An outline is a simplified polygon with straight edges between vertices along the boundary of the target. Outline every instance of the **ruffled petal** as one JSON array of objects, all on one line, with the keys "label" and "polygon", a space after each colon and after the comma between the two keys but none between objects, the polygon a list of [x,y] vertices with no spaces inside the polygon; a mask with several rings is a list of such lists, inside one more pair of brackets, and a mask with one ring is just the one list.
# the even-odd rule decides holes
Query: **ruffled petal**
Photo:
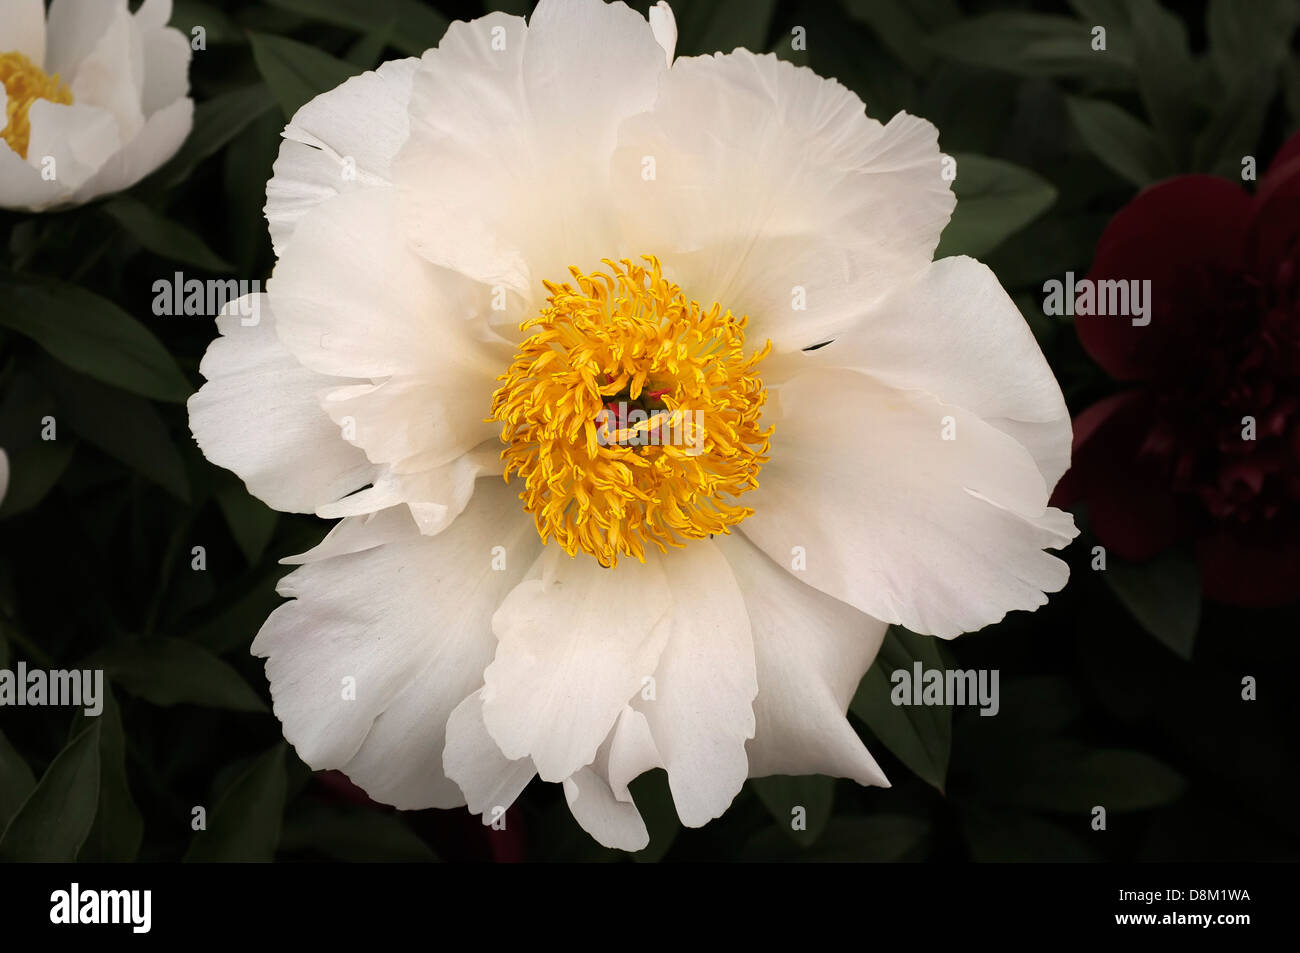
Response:
[{"label": "ruffled petal", "polygon": [[763,420],[775,425],[770,462],[764,465],[759,486],[744,499],[756,512],[738,527],[780,565],[790,565],[793,553],[802,552],[807,560],[802,580],[878,619],[947,638],[999,621],[1010,609],[1035,609],[1068,580],[1068,566],[1042,549],[1063,547],[1076,533],[1068,515],[1048,509],[1046,483],[1030,453],[1014,439],[965,410],[942,403],[922,392],[893,390],[856,371],[828,369],[795,378],[780,388],[777,404]]},{"label": "ruffled petal", "polygon": [[662,568],[654,559],[644,564],[624,559],[615,570],[604,568],[585,552],[571,558],[553,544],[544,551],[539,573],[512,590],[491,622],[499,641],[495,657],[484,674],[484,719],[488,730],[508,760],[531,757],[544,781],[561,781],[592,761],[626,703],[655,670],[668,635],[668,627],[660,624],[667,614],[667,585]]},{"label": "ruffled petal", "polygon": [[862,100],[838,83],[774,57],[741,50],[729,54],[678,59],[663,79],[654,108],[623,123],[613,163],[614,184],[629,253],[658,255],[671,279],[702,304],[716,302],[751,319],[747,333],[757,345],[770,338],[777,350],[797,350],[828,340],[881,300],[896,285],[927,266],[956,200],[942,175],[936,128],[925,120],[901,113],[884,125],[866,116]]},{"label": "ruffled petal", "polygon": [[755,705],[756,733],[747,746],[750,776],[814,774],[850,778],[864,785],[889,786],[885,776],[844,715],[860,681],[875,658],[888,626],[809,586],[771,560],[739,533],[716,540],[743,590],[753,636],[759,689]]},{"label": "ruffled petal", "polygon": [[586,0],[541,0],[526,27],[522,19],[495,13],[468,23],[453,23],[437,49],[427,52],[412,84],[410,139],[394,164],[413,243],[428,260],[512,292],[507,310],[491,317],[502,328],[518,323],[541,300],[543,279],[566,279],[571,264],[591,270],[604,258],[623,254],[616,217],[591,212],[612,207],[609,161],[619,121],[652,105],[666,58],[646,20],[623,4]]},{"label": "ruffled petal", "polygon": [[461,787],[469,812],[482,816],[484,824],[488,824],[505,813],[536,774],[531,760],[525,758],[512,761],[505,758],[484,725],[481,692],[477,691],[464,699],[451,714],[447,726],[447,740],[443,757],[444,772]]},{"label": "ruffled petal", "polygon": [[416,57],[383,63],[378,69],[353,77],[334,89],[315,97],[297,111],[283,132],[284,139],[267,188],[266,215],[275,252],[281,254],[301,218],[326,200],[347,191],[390,186],[390,164],[408,135],[408,107],[412,77],[420,62]]},{"label": "ruffled petal", "polygon": [[713,540],[695,540],[658,558],[662,562],[672,606],[668,620],[670,633],[654,675],[654,695],[648,700],[643,690],[635,704],[644,715],[668,775],[669,784],[678,815],[685,826],[697,827],[724,813],[750,773],[744,747],[755,731],[753,703],[758,690],[753,644],[743,596],[727,562]]},{"label": "ruffled petal", "polygon": [[901,286],[839,338],[823,348],[793,357],[788,364],[852,367],[900,390],[921,390],[948,404],[966,409],[1016,439],[1033,453],[1048,487],[1054,486],[1069,465],[1071,438],[1069,414],[1059,386],[1022,315],[988,267],[966,256],[937,260],[913,282]]},{"label": "ruffled petal", "polygon": [[0,51],[21,53],[38,66],[45,65],[46,49],[46,24],[44,0],[7,0],[3,18],[0,18]]},{"label": "ruffled petal", "polygon": [[348,443],[322,409],[321,401],[339,382],[303,367],[279,342],[274,327],[276,320],[268,296],[257,296],[256,323],[246,327],[241,312],[255,312],[245,297],[227,305],[217,323],[220,336],[211,343],[199,367],[207,382],[188,401],[190,427],[202,451],[213,463],[231,470],[244,480],[250,492],[273,508],[294,512],[312,512],[372,480],[375,469],[358,449]]},{"label": "ruffled petal", "polygon": [[442,772],[445,728],[450,712],[478,687],[495,646],[490,627],[491,614],[536,559],[541,544],[529,519],[512,502],[513,493],[503,482],[487,480],[458,519],[436,537],[421,536],[412,524],[405,539],[301,566],[279,583],[279,593],[293,598],[270,616],[252,645],[253,654],[264,657],[276,714],[300,757],[315,769],[339,768],[376,799],[407,809],[462,804],[460,789]]}]

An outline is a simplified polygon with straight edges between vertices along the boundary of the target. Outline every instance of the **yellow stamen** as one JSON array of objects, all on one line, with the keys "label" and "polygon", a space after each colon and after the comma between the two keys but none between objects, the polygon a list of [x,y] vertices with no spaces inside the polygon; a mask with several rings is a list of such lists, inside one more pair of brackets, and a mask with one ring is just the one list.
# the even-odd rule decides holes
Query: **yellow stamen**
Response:
[{"label": "yellow stamen", "polygon": [[0,132],[0,138],[22,158],[26,160],[30,139],[29,109],[38,98],[65,105],[71,105],[73,101],[71,91],[62,83],[58,74],[48,75],[19,51],[0,53],[0,83],[4,88],[7,99],[5,110],[6,124]]},{"label": "yellow stamen", "polygon": [[661,550],[728,530],[753,512],[732,500],[758,485],[756,476],[766,457],[772,430],[758,429],[766,392],[754,368],[770,352],[770,342],[746,358],[743,348],[747,317],[736,318],[716,304],[704,311],[662,276],[659,260],[645,255],[650,267],[604,260],[608,271],[588,275],[570,267],[575,284],[543,282],[550,296],[541,314],[521,325],[527,336],[493,398],[491,419],[501,421],[506,480],[515,472],[524,479],[522,499],[544,542],[552,538],[571,556],[581,549],[611,568],[621,553],[643,561],[647,541]]}]

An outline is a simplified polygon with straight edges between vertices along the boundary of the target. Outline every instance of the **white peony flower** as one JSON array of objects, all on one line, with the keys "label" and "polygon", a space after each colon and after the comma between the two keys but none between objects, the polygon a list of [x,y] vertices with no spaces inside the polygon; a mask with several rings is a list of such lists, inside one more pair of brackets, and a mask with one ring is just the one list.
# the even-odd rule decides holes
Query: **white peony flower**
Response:
[{"label": "white peony flower", "polygon": [[0,25],[0,97],[6,122],[0,136],[0,207],[35,211],[80,203],[130,187],[173,155],[191,130],[193,105],[188,96],[189,41],[180,31],[167,27],[172,11],[172,0],[145,0],[133,16],[125,0],[52,0],[47,20],[43,0],[5,0]]},{"label": "white peony flower", "polygon": [[817,773],[888,784],[844,714],[890,623],[947,638],[1042,604],[1067,581],[1067,565],[1049,554],[1077,532],[1047,497],[1069,462],[1070,424],[1062,395],[1021,316],[988,268],[968,258],[930,259],[954,205],[932,124],[902,113],[882,126],[845,87],[770,56],[737,52],[671,61],[675,27],[663,6],[650,23],[619,2],[542,0],[529,22],[502,13],[452,25],[437,49],[357,77],[302,107],[287,128],[265,206],[278,261],[254,327],[232,306],[200,367],[208,382],[189,402],[193,432],[209,459],[238,473],[271,507],[343,519],[280,585],[286,597],[255,639],[286,736],[311,767],[340,769],[377,799],[405,809],[465,805],[489,821],[535,777],[562,783],[574,816],[601,844],[638,850],[648,839],[627,782],[663,766],[682,822],[695,827],[723,813],[749,776]]}]

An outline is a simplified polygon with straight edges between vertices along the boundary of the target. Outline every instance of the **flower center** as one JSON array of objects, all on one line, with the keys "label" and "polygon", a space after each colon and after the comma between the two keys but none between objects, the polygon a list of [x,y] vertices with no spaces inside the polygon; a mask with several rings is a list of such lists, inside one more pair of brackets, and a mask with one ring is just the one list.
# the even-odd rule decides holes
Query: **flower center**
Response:
[{"label": "flower center", "polygon": [[30,138],[30,125],[28,114],[32,104],[39,98],[65,105],[72,105],[73,99],[70,89],[60,81],[58,74],[48,75],[21,52],[0,53],[0,80],[7,98],[5,109],[6,125],[0,131],[0,138],[22,158],[26,160]]},{"label": "flower center", "polygon": [[543,541],[553,538],[572,557],[580,548],[611,568],[621,553],[642,561],[648,541],[662,551],[727,529],[753,513],[733,500],[757,484],[756,475],[765,461],[772,430],[758,429],[766,392],[754,368],[770,351],[770,342],[747,358],[744,352],[745,316],[738,319],[715,303],[706,312],[662,276],[659,260],[645,255],[649,269],[625,259],[589,276],[570,267],[575,284],[543,282],[550,295],[541,313],[520,327],[529,332],[493,398],[491,419],[501,421],[505,478],[516,472],[525,480],[521,498]]}]

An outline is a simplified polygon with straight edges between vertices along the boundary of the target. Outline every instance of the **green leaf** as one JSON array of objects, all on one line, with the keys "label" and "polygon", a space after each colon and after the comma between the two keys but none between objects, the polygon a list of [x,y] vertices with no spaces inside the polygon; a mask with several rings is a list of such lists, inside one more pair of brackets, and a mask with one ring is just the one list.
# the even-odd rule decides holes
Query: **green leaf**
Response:
[{"label": "green leaf", "polygon": [[268,34],[249,33],[254,58],[259,71],[279,103],[286,118],[291,118],[299,108],[318,95],[337,87],[349,78],[363,71],[358,67],[298,41]]},{"label": "green leaf", "polygon": [[875,736],[911,770],[932,786],[943,791],[950,757],[952,730],[952,712],[950,706],[894,705],[891,699],[891,673],[900,669],[912,671],[914,662],[920,661],[924,669],[942,669],[946,666],[934,638],[916,635],[900,627],[890,626],[875,661],[864,677],[850,705],[850,710],[865,722]]},{"label": "green leaf", "polygon": [[438,45],[448,26],[447,19],[419,0],[268,0],[272,5],[308,18],[344,27],[365,34],[373,32],[377,24],[394,23],[387,40],[395,47],[408,55],[418,55]]},{"label": "green leaf", "polygon": [[[266,185],[282,145],[283,120],[278,110],[267,112],[242,132],[222,156],[222,180],[226,198],[225,211],[232,236],[231,247],[239,274],[263,274],[273,266],[271,246],[263,210],[266,202]],[[269,263],[259,268],[259,260],[265,258]]]},{"label": "green leaf", "polygon": [[[750,779],[750,784],[760,800],[772,815],[777,827],[801,846],[811,846],[821,837],[831,816],[834,799],[835,779],[818,775],[800,776],[771,776]],[[806,829],[796,830],[793,825],[798,816]]]},{"label": "green leaf", "polygon": [[115,198],[103,206],[103,211],[116,221],[131,237],[147,250],[163,258],[192,265],[211,272],[228,273],[234,271],[233,266],[211,250],[199,236],[183,226],[171,221],[150,207],[133,198],[123,195]]},{"label": "green leaf", "polygon": [[101,384],[91,379],[60,370],[52,378],[59,401],[59,420],[86,441],[165,489],[185,503],[190,500],[190,490],[184,464],[158,411],[145,399]]},{"label": "green leaf", "polygon": [[1186,784],[1181,775],[1160,761],[1142,752],[1111,749],[1091,749],[1065,742],[1047,742],[1022,748],[1015,763],[1019,771],[1003,769],[982,779],[981,794],[990,801],[1037,810],[1085,815],[1095,806],[1103,806],[1109,813],[1145,810],[1171,803],[1182,794]]},{"label": "green leaf", "polygon": [[1252,0],[1246,4],[1238,0],[1210,0],[1207,10],[1206,26],[1210,60],[1221,82],[1230,85],[1246,74],[1274,71],[1287,58],[1291,37],[1300,22],[1300,5],[1293,0]]},{"label": "green leaf", "polygon": [[1133,0],[1129,11],[1133,22],[1139,90],[1143,102],[1155,128],[1172,147],[1172,155],[1182,155],[1190,133],[1196,122],[1196,111],[1192,101],[1196,77],[1196,65],[1192,57],[1187,29],[1182,19],[1166,10],[1155,0]]},{"label": "green leaf", "polygon": [[646,847],[632,855],[636,862],[658,862],[670,849],[681,830],[681,824],[673,801],[666,771],[657,769],[643,773],[629,783],[629,790],[647,828],[649,841]]},{"label": "green leaf", "polygon": [[1050,215],[1039,219],[1001,244],[983,260],[996,272],[1005,288],[1031,287],[1035,289],[1033,309],[1043,319],[1041,295],[1037,293],[1045,279],[1060,275],[1064,268],[1086,274],[1100,235],[1111,218],[1106,214],[1067,214],[1059,210]]},{"label": "green leaf", "polygon": [[1113,592],[1148,633],[1184,660],[1190,660],[1200,620],[1202,600],[1197,569],[1190,556],[1173,548],[1145,563],[1130,563],[1110,558],[1102,575]]},{"label": "green leaf", "polygon": [[377,23],[386,22],[396,16],[396,5],[394,0],[268,0],[271,6],[297,14],[308,19],[340,26],[363,34],[371,31]]},{"label": "green leaf", "polygon": [[396,20],[391,20],[363,35],[349,49],[345,59],[364,70],[374,69],[380,61],[384,50],[389,44],[389,40],[396,27]]},{"label": "green leaf", "polygon": [[959,62],[1023,76],[1083,77],[1123,84],[1132,83],[1133,53],[1121,34],[1112,35],[1108,28],[1106,51],[1092,50],[1092,24],[1061,15],[1011,12],[998,12],[958,20],[928,38],[928,46],[939,54]]},{"label": "green leaf", "polygon": [[93,825],[98,804],[100,771],[99,752],[101,725],[95,721],[78,734],[51,763],[45,774],[10,821],[0,840],[0,861],[70,862],[75,859]]},{"label": "green leaf", "polygon": [[255,565],[260,559],[273,534],[279,515],[277,511],[271,509],[248,493],[241,484],[231,483],[222,488],[216,495],[216,499],[233,537],[250,565]]},{"label": "green leaf", "polygon": [[771,52],[780,59],[802,66],[809,66],[810,60],[806,47],[799,49],[794,49],[794,33],[787,33],[779,36]]},{"label": "green leaf", "polygon": [[866,26],[846,18],[843,13],[831,4],[805,5],[800,15],[800,25],[806,27],[808,65],[820,75],[833,77],[857,95],[866,104],[870,115],[883,120],[917,101],[917,79],[886,51],[877,37]]},{"label": "green leaf", "polygon": [[1284,67],[1284,87],[1287,109],[1293,126],[1300,126],[1300,59],[1293,58],[1287,61]]},{"label": "green leaf", "polygon": [[730,52],[739,46],[754,50],[766,50],[769,31],[775,7],[775,0],[678,0],[671,5],[680,34],[675,55],[682,56]]},{"label": "green leaf", "polygon": [[129,693],[163,707],[186,704],[237,711],[266,711],[266,705],[235,669],[203,648],[191,642],[171,639],[161,639],[133,643],[96,653],[92,658],[93,664],[104,669],[113,681]]},{"label": "green leaf", "polygon": [[343,808],[318,805],[296,813],[285,822],[279,846],[283,851],[315,851],[339,861],[401,863],[436,862],[438,858],[431,848],[407,826],[400,814],[383,812],[371,807]]},{"label": "green leaf", "polygon": [[103,863],[125,863],[134,861],[138,854],[143,835],[143,820],[129,789],[125,767],[125,742],[119,709],[111,691],[104,688],[103,709],[99,716],[88,716],[80,709],[73,723],[73,736],[91,721],[100,721],[99,762],[100,766],[99,803],[94,823],[78,855],[78,861]]},{"label": "green leaf", "polygon": [[1056,189],[1048,182],[1030,171],[1004,161],[971,154],[957,154],[952,157],[956,162],[956,175],[952,183],[957,202],[952,218],[943,234],[935,256],[967,255],[982,257],[1043,213],[1056,199]]},{"label": "green leaf", "polygon": [[1172,167],[1166,154],[1150,128],[1117,106],[1107,101],[1068,97],[1065,104],[1071,120],[1087,148],[1105,165],[1127,181],[1140,187],[1172,174]]},{"label": "green leaf", "polygon": [[185,862],[271,862],[280,841],[287,786],[285,763],[285,746],[282,741],[252,762],[233,782],[207,817],[207,828],[196,833],[184,858]]},{"label": "green leaf", "polygon": [[1000,683],[1000,704],[997,717],[977,719],[997,728],[994,744],[1010,749],[1018,748],[1026,739],[1044,739],[1060,735],[1077,720],[1081,713],[1081,702],[1070,681],[1064,677],[1032,676],[1021,678],[1010,678]]},{"label": "green leaf", "polygon": [[1131,21],[1130,0],[1068,0],[1069,5],[1079,17],[1089,25],[1104,25],[1109,29],[1115,26],[1127,26]]},{"label": "green leaf", "polygon": [[57,483],[67,468],[74,454],[75,444],[73,440],[66,439],[59,441],[40,441],[24,448],[8,452],[10,477],[8,488],[0,505],[0,518],[6,518],[29,510],[41,502]]},{"label": "green leaf", "polygon": [[0,834],[30,794],[36,783],[35,777],[26,763],[0,731]]},{"label": "green leaf", "polygon": [[1196,140],[1193,159],[1193,169],[1240,180],[1242,158],[1255,154],[1274,94],[1277,78],[1277,70],[1262,68],[1243,72],[1234,78],[1226,92],[1221,94],[1219,103],[1206,126]]},{"label": "green leaf", "polygon": [[21,281],[11,277],[0,277],[0,324],[32,339],[53,357],[77,371],[130,392],[161,401],[183,403],[192,391],[191,385],[164,346],[144,325],[109,301],[79,287],[63,283]]},{"label": "green leaf", "polygon": [[934,52],[925,42],[925,29],[919,18],[919,12],[913,4],[904,0],[845,0],[844,5],[849,16],[869,26],[893,56],[914,73],[920,74],[929,69],[934,61]]},{"label": "green leaf", "polygon": [[780,832],[771,828],[761,831],[746,844],[741,859],[755,861],[857,862],[896,862],[916,859],[930,831],[928,820],[904,815],[875,814],[868,816],[837,817],[830,822],[818,844],[808,848],[801,848]]},{"label": "green leaf", "polygon": [[449,24],[448,19],[420,0],[396,0],[397,25],[392,38],[392,44],[403,53],[417,56],[438,45],[443,37]]},{"label": "green leaf", "polygon": [[1029,863],[1094,862],[1100,857],[1078,836],[1062,825],[1033,815],[976,806],[962,811],[962,831],[974,861],[984,863]]},{"label": "green leaf", "polygon": [[289,567],[284,567],[282,571],[274,571],[259,580],[253,588],[232,600],[218,600],[217,605],[224,607],[219,614],[190,632],[187,638],[213,652],[222,653],[240,646],[248,646],[270,613],[284,601],[275,590],[281,575],[287,574]]},{"label": "green leaf", "polygon": [[210,46],[224,44],[241,43],[244,39],[243,33],[229,17],[211,4],[202,0],[175,0],[170,25],[182,31],[188,40],[193,41],[193,27],[203,26],[205,43]]},{"label": "green leaf", "polygon": [[154,178],[167,187],[173,187],[188,179],[198,164],[224,147],[250,124],[271,109],[275,102],[270,90],[265,84],[259,82],[214,97],[198,104],[195,109],[193,130],[177,153]]},{"label": "green leaf", "polygon": [[517,16],[525,16],[530,12],[532,5],[532,0],[485,0],[484,7],[488,12],[502,12]]}]

